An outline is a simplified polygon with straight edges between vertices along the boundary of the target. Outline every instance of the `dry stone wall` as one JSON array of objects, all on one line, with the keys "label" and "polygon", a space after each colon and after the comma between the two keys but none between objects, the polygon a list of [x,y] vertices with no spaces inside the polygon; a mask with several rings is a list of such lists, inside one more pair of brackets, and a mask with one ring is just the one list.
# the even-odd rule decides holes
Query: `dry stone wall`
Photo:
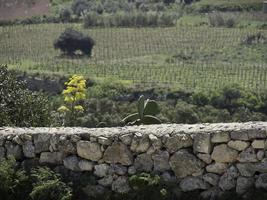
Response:
[{"label": "dry stone wall", "polygon": [[0,128],[0,157],[3,158],[12,155],[20,162],[25,163],[34,162],[39,165],[62,166],[66,169],[76,172],[90,172],[96,176],[99,187],[105,187],[117,192],[122,193],[129,191],[128,178],[129,176],[143,172],[160,175],[165,181],[177,184],[183,192],[198,190],[202,191],[201,195],[206,198],[221,194],[225,191],[233,190],[242,195],[252,187],[267,189],[267,122],[252,122],[248,123],[210,124],[184,125],[176,125],[172,124],[110,128],[91,129],[83,128],[14,128],[4,127]]}]

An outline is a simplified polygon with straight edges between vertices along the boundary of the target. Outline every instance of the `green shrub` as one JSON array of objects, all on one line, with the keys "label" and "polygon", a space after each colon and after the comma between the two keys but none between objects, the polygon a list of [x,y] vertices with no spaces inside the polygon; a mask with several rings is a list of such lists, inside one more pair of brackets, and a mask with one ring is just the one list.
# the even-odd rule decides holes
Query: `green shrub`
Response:
[{"label": "green shrub", "polygon": [[0,116],[0,126],[20,126],[25,127],[33,126],[31,127],[40,126],[49,126],[51,122],[50,113],[49,101],[44,95],[40,93],[32,92],[26,89],[24,82],[18,81],[16,76],[13,72],[8,70],[6,66],[0,66],[0,111],[1,109]]},{"label": "green shrub", "polygon": [[6,160],[1,160],[0,165],[0,189],[1,199],[6,200],[12,200],[17,199],[24,200],[28,199],[28,195],[30,192],[32,188],[29,176],[26,175],[25,171],[18,169],[15,159],[11,157],[10,157]]}]

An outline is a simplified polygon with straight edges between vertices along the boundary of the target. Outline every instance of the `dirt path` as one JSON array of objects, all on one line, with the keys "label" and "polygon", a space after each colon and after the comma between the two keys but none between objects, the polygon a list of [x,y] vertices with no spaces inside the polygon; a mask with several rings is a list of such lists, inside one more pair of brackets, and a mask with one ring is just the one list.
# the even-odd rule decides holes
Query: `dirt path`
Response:
[{"label": "dirt path", "polygon": [[47,14],[49,10],[49,0],[0,0],[0,20],[7,19],[27,18],[33,16]]}]

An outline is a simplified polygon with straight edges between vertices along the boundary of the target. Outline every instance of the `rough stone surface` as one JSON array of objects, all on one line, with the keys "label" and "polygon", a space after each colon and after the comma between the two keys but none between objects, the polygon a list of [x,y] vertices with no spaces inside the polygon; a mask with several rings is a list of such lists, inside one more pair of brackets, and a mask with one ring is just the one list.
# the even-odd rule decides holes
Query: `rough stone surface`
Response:
[{"label": "rough stone surface", "polygon": [[165,171],[170,170],[169,159],[169,153],[166,151],[160,151],[158,152],[152,156],[152,158],[154,162],[154,171],[158,171],[161,172]]},{"label": "rough stone surface", "polygon": [[259,189],[267,189],[267,175],[265,172],[264,174],[260,174],[258,178],[255,183],[255,187]]},{"label": "rough stone surface", "polygon": [[105,164],[98,164],[100,165],[95,165],[94,170],[95,168],[94,174],[99,177],[105,177],[108,173],[109,169],[109,165]]},{"label": "rough stone surface", "polygon": [[139,155],[138,155],[135,160],[134,164],[134,168],[135,167],[137,171],[142,172],[148,172],[152,171],[153,165],[153,161],[151,157],[151,155],[144,153]]},{"label": "rough stone surface", "polygon": [[80,170],[83,171],[92,171],[94,167],[94,165],[91,161],[85,160],[80,160],[78,164]]},{"label": "rough stone surface", "polygon": [[22,159],[23,155],[21,146],[8,141],[7,141],[5,145],[6,151],[6,155],[8,156],[12,156],[16,158],[17,159]]},{"label": "rough stone surface", "polygon": [[197,157],[207,164],[210,164],[212,162],[211,155],[209,154],[199,154],[201,153],[197,154]]},{"label": "rough stone surface", "polygon": [[114,182],[113,180],[112,186],[112,190],[119,193],[127,193],[130,189],[128,181],[129,180],[125,177],[122,176],[118,177]]},{"label": "rough stone surface", "polygon": [[241,195],[246,193],[250,189],[254,186],[254,178],[240,177],[237,178],[236,193]]},{"label": "rough stone surface", "polygon": [[208,183],[207,183],[202,179],[199,177],[187,177],[180,182],[180,186],[182,190],[182,191],[187,192],[200,189],[205,190],[203,189],[208,189],[210,187]]},{"label": "rough stone surface", "polygon": [[73,155],[74,156],[65,157],[67,158],[63,159],[63,163],[66,168],[73,171],[80,171],[79,165],[77,164],[79,164],[79,160],[77,156]]},{"label": "rough stone surface", "polygon": [[225,143],[229,141],[230,139],[229,133],[225,132],[215,132],[212,137],[211,140],[212,143]]},{"label": "rough stone surface", "polygon": [[204,153],[209,154],[211,151],[211,145],[210,134],[198,133],[200,134],[196,134],[194,137],[193,147],[194,151],[200,153]]},{"label": "rough stone surface", "polygon": [[176,152],[178,150],[182,148],[189,147],[193,145],[193,141],[190,135],[186,134],[177,134],[171,137],[167,138],[166,144],[165,145],[167,149],[170,153]]},{"label": "rough stone surface", "polygon": [[211,173],[222,174],[225,172],[228,166],[227,164],[223,163],[214,163],[206,166],[206,171]]},{"label": "rough stone surface", "polygon": [[34,143],[35,147],[35,153],[39,153],[43,152],[48,151],[50,146],[50,142],[51,134],[48,134],[44,133],[42,134],[34,135],[33,138]]},{"label": "rough stone surface", "polygon": [[51,164],[55,165],[62,164],[64,156],[63,153],[59,152],[42,152],[40,156],[40,158],[39,162],[42,163]]},{"label": "rough stone surface", "polygon": [[254,140],[251,145],[254,149],[264,149],[265,147],[265,141],[263,140]]},{"label": "rough stone surface", "polygon": [[222,145],[215,146],[213,151],[211,155],[211,158],[216,161],[214,162],[225,163],[234,162],[238,156],[238,152],[237,151],[230,148],[225,144],[220,144]]},{"label": "rough stone surface", "polygon": [[35,148],[32,142],[30,141],[26,141],[22,146],[24,156],[28,158],[34,158],[35,156]]},{"label": "rough stone surface", "polygon": [[249,146],[249,143],[244,141],[240,141],[236,140],[237,141],[229,141],[227,145],[231,148],[239,151],[243,151],[245,149]]},{"label": "rough stone surface", "polygon": [[250,196],[247,192],[255,185],[259,188],[267,189],[267,150],[267,122],[249,122],[247,123],[230,123],[185,125],[181,124],[166,124],[143,126],[127,126],[123,127],[90,129],[86,128],[20,128],[0,127],[0,160],[12,154],[16,159],[18,164],[28,170],[34,167],[47,165],[53,167],[57,172],[61,172],[78,182],[81,176],[91,173],[94,184],[82,188],[89,200],[112,190],[122,193],[129,191],[128,180],[129,176],[142,173],[157,174],[166,182],[175,185],[178,198],[182,190],[187,191],[199,190],[201,196],[211,200],[224,195],[224,191],[232,190],[243,196]]},{"label": "rough stone surface", "polygon": [[250,147],[246,149],[239,154],[238,158],[237,158],[239,162],[257,162],[258,160],[257,161],[257,156],[255,151],[256,150],[251,147]]},{"label": "rough stone surface", "polygon": [[210,184],[210,185],[217,186],[220,178],[220,176],[216,174],[210,173],[206,173],[208,174],[203,175],[203,180]]},{"label": "rough stone surface", "polygon": [[204,163],[197,158],[192,154],[185,150],[181,150],[177,152],[170,158],[170,164],[171,168],[174,172],[176,176],[176,177],[181,178],[191,175],[194,173],[197,173],[201,171],[204,166]]},{"label": "rough stone surface", "polygon": [[234,189],[236,185],[236,179],[238,176],[238,170],[233,166],[232,166],[223,174],[224,175],[220,177],[219,184],[220,189],[222,189],[224,191]]},{"label": "rough stone surface", "polygon": [[107,148],[104,154],[103,159],[105,162],[114,164],[119,163],[123,165],[131,165],[133,162],[133,156],[128,148],[125,144],[117,142],[114,142],[112,145]]},{"label": "rough stone surface", "polygon": [[94,142],[86,141],[79,141],[77,144],[77,154],[81,157],[89,160],[96,161],[97,161],[102,158],[102,152],[99,144]]}]

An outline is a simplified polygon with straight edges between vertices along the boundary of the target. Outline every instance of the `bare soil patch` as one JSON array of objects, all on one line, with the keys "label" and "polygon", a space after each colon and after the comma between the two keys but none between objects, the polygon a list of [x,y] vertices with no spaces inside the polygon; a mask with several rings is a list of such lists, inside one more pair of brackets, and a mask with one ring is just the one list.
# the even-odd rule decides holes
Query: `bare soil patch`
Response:
[{"label": "bare soil patch", "polygon": [[49,9],[49,0],[0,0],[0,20],[6,20],[15,19],[28,18],[34,16],[43,15],[48,13]]}]

